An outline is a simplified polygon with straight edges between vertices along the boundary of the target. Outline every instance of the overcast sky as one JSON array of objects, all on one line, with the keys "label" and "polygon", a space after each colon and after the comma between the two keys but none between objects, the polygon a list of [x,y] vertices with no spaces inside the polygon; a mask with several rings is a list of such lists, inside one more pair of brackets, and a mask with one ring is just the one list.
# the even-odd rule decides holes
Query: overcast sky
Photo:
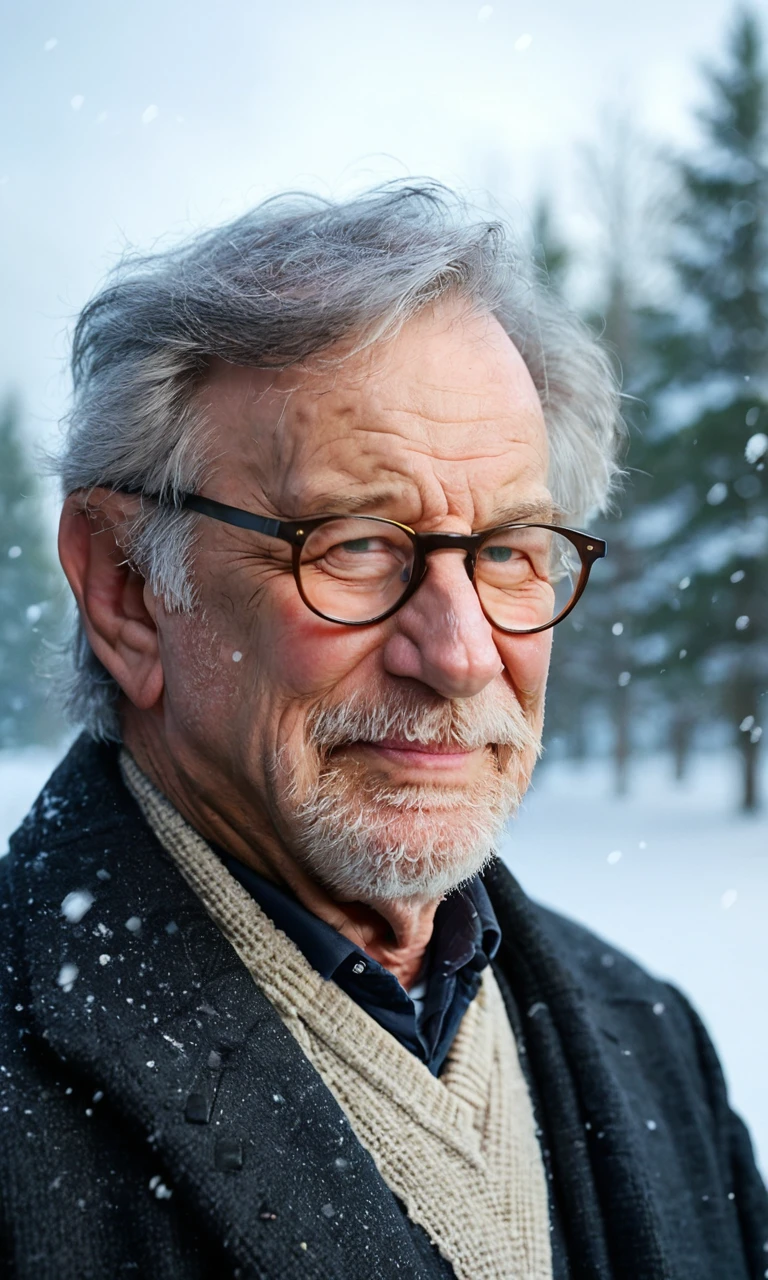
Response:
[{"label": "overcast sky", "polygon": [[692,143],[691,107],[700,92],[697,66],[718,55],[735,7],[724,0],[645,0],[641,5],[605,0],[408,0],[284,0],[279,4],[256,0],[134,0],[129,4],[91,0],[4,2],[0,35],[0,277],[2,284],[0,384],[21,391],[33,439],[50,441],[67,398],[65,360],[71,320],[127,244],[148,247],[230,216],[281,188],[299,186],[335,195],[383,178],[409,173],[428,174],[478,192],[491,183],[520,217],[534,192],[546,188],[571,218],[579,202],[574,156],[595,135],[606,104],[629,105],[639,126],[662,138]]}]

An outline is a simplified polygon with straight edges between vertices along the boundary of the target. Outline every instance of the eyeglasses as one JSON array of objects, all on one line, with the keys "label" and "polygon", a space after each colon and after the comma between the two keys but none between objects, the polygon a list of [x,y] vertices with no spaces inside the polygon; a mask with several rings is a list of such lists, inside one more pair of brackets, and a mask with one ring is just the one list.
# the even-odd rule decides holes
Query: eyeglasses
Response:
[{"label": "eyeglasses", "polygon": [[540,523],[510,523],[474,534],[419,533],[395,521],[379,517],[325,516],[289,521],[268,518],[195,494],[182,495],[174,505],[228,524],[291,544],[293,574],[301,599],[312,612],[325,620],[350,626],[365,626],[388,619],[414,594],[426,574],[428,553],[439,550],[462,550],[466,571],[476,590],[486,619],[496,628],[510,634],[532,634],[552,627],[570,613],[585,589],[593,563],[606,555],[606,541],[577,531]]}]

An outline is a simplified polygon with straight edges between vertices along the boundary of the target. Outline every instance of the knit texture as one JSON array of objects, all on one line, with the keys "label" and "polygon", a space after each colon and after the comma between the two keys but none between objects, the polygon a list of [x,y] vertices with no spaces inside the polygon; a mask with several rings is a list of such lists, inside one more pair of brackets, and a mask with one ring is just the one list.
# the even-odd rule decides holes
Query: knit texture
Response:
[{"label": "knit texture", "polygon": [[360,1142],[369,1151],[386,1185],[403,1203],[411,1220],[421,1225],[461,1280],[551,1280],[552,1271],[546,1183],[530,1098],[505,1008],[490,967],[485,971],[481,988],[465,1015],[439,1079],[333,982],[321,978],[290,939],[280,932],[198,835],[123,751],[120,759],[124,778],[153,831],[344,1110]]}]

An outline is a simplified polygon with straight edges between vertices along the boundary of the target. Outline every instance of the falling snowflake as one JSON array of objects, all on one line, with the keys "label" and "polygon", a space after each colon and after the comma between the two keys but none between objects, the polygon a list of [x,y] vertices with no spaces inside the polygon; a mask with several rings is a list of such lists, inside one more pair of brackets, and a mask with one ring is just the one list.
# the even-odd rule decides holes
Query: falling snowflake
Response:
[{"label": "falling snowflake", "polygon": [[79,923],[92,906],[94,901],[93,895],[85,889],[69,892],[61,903],[61,912],[70,923]]},{"label": "falling snowflake", "polygon": [[78,976],[79,972],[78,966],[73,963],[66,963],[61,966],[57,979],[58,985],[62,987],[64,991],[72,990],[72,986]]},{"label": "falling snowflake", "polygon": [[768,435],[762,432],[758,432],[751,436],[747,442],[744,453],[745,458],[748,463],[753,464],[757,463],[768,451]]},{"label": "falling snowflake", "polygon": [[149,1189],[154,1192],[157,1199],[170,1199],[173,1193],[162,1181],[160,1175],[155,1175],[150,1180],[149,1185]]}]

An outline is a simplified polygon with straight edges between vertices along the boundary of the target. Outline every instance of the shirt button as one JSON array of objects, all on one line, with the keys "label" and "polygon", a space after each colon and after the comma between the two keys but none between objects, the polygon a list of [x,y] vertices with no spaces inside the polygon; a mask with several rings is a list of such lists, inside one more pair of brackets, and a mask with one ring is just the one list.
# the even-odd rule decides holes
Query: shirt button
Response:
[{"label": "shirt button", "polygon": [[366,964],[363,960],[359,960],[355,962],[352,968],[352,972],[357,975],[363,974],[366,970]]}]

